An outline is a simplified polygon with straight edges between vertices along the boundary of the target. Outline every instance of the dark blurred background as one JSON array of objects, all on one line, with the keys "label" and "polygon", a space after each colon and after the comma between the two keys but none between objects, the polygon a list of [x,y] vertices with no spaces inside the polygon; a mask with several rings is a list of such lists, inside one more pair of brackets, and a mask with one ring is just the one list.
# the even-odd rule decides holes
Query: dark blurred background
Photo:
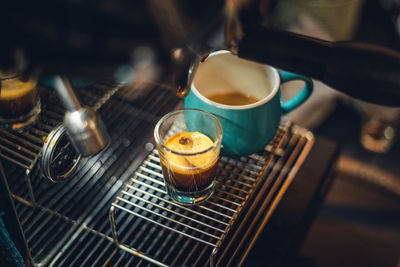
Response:
[{"label": "dark blurred background", "polygon": [[[299,266],[400,266],[400,166],[399,109],[392,109],[384,107],[371,107],[367,104],[339,94],[322,84],[316,82],[316,89],[308,107],[301,108],[297,113],[289,115],[292,119],[309,128],[317,135],[328,137],[340,143],[341,151],[336,168],[337,172],[325,200],[312,225],[294,265]],[[399,11],[400,1],[350,1],[278,1],[274,21],[279,27],[311,36],[334,41],[353,40],[377,44],[397,50],[400,49],[399,37],[400,27]],[[382,122],[389,117],[395,131],[391,146],[383,151],[376,147],[361,143],[362,132],[370,118],[370,112]]]}]

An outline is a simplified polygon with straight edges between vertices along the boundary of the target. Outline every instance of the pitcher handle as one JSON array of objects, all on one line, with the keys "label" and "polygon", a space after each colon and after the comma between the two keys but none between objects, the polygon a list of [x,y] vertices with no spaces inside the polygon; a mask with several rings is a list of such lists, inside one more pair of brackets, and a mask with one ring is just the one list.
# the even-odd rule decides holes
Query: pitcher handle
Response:
[{"label": "pitcher handle", "polygon": [[311,94],[313,90],[313,83],[312,79],[305,76],[296,74],[289,72],[281,70],[279,70],[280,80],[281,78],[281,84],[291,81],[296,80],[300,80],[305,82],[305,84],[302,90],[294,96],[287,100],[281,103],[281,107],[283,114],[285,114],[293,110],[303,103]]}]

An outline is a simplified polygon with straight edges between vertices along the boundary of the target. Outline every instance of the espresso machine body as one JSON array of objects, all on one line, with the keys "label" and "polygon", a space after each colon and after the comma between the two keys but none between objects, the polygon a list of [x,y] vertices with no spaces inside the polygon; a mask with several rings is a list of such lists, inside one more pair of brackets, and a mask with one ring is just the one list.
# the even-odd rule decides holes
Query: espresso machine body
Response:
[{"label": "espresso machine body", "polygon": [[[235,5],[235,1],[130,1],[126,0],[108,1],[42,1],[10,1],[3,6],[6,11],[0,18],[6,27],[2,33],[4,37],[0,45],[0,69],[22,69],[27,73],[39,70],[44,80],[55,75],[63,75],[73,79],[83,77],[91,81],[106,81],[86,89],[78,90],[78,96],[85,105],[91,106],[102,116],[110,135],[110,145],[94,157],[85,158],[67,186],[50,184],[42,181],[39,168],[31,167],[28,174],[20,170],[18,165],[1,158],[1,191],[5,213],[3,217],[9,236],[28,267],[35,263],[68,265],[79,264],[86,265],[109,261],[103,254],[96,260],[95,255],[100,249],[109,252],[117,266],[119,262],[132,263],[126,252],[135,253],[141,252],[113,247],[111,230],[108,220],[108,209],[128,179],[153,148],[149,138],[155,121],[180,103],[175,90],[187,88],[198,62],[214,49],[230,49],[241,57],[313,77],[333,86],[338,90],[363,100],[394,106],[400,106],[400,55],[394,50],[375,46],[350,43],[332,43],[261,26],[277,1],[243,1],[243,5]],[[161,73],[142,90],[131,91],[108,81],[116,78],[122,66],[143,66],[142,62],[152,62]],[[50,127],[30,130],[46,136],[60,123],[65,112],[51,88],[46,88],[46,107],[50,112],[43,114],[52,123]],[[33,156],[40,156],[40,137],[22,133],[29,138],[27,142],[39,150]],[[377,63],[373,69],[359,68],[371,54]],[[48,228],[55,232],[52,240],[43,240],[40,236]],[[93,251],[84,260],[81,251],[89,251],[86,246],[92,246]],[[386,84],[377,95],[373,87],[382,82]],[[26,229],[15,222],[20,218],[25,218]],[[354,84],[362,81],[363,89],[354,90]],[[42,247],[50,248],[48,256],[41,252]],[[304,142],[311,140],[310,134],[304,133]],[[127,215],[123,221],[132,221],[132,215]],[[32,156],[31,152],[23,151],[26,158]],[[140,68],[133,68],[133,73],[140,74]],[[96,234],[86,229],[100,229]],[[274,157],[283,157],[278,150]],[[249,249],[240,247],[247,255]],[[238,234],[231,234],[237,242]],[[249,159],[250,165],[258,159]],[[256,207],[252,207],[253,213],[257,215]],[[26,199],[15,192],[22,192]],[[149,242],[145,236],[142,243]],[[344,60],[347,69],[342,69]],[[22,144],[27,143],[18,136]],[[74,248],[71,252],[63,248]],[[7,139],[5,132],[1,139]],[[135,236],[127,230],[127,235]],[[79,239],[87,241],[84,245]]]}]

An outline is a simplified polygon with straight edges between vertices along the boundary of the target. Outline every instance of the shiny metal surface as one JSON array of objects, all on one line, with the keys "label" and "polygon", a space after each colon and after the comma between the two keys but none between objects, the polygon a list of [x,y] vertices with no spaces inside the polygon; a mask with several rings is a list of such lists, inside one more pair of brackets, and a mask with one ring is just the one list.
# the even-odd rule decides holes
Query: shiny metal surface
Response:
[{"label": "shiny metal surface", "polygon": [[[112,205],[109,216],[114,241],[120,249],[159,266],[211,265],[234,266],[239,262],[230,262],[233,258],[231,253],[236,254],[243,246],[242,242],[249,242],[248,238],[255,238],[252,233],[254,226],[248,216],[254,213],[258,204],[263,211],[268,210],[269,215],[262,221],[265,225],[294,177],[313,144],[313,135],[306,130],[296,126],[292,126],[289,122],[283,122],[275,138],[266,149],[264,153],[256,154],[238,159],[222,157],[219,164],[219,170],[215,192],[207,202],[199,205],[188,207],[172,202],[166,193],[157,150],[153,150],[122,190],[120,194]],[[236,236],[237,230],[245,226],[247,220],[250,226],[243,236]],[[123,218],[130,218],[130,223],[126,222]],[[260,198],[266,194],[266,199]]]},{"label": "shiny metal surface", "polygon": [[[120,87],[113,83],[101,83],[77,92],[82,102],[97,109],[110,131],[111,142],[101,153],[89,158],[83,158],[71,179],[56,184],[42,178],[35,167],[32,171],[30,178],[36,204],[30,200],[26,184],[24,180],[24,169],[14,165],[7,165],[7,176],[17,207],[17,211],[32,254],[34,263],[43,266],[98,266],[109,262],[109,266],[118,265],[113,259],[106,260],[113,255],[127,259],[112,242],[110,225],[108,219],[109,208],[125,182],[134,172],[148,153],[145,148],[152,135],[154,126],[161,116],[168,112],[177,104],[179,100],[172,91],[154,87],[137,90],[130,88]],[[62,120],[63,108],[57,103],[60,113],[58,124]],[[135,263],[134,259],[128,259]]]},{"label": "shiny metal surface", "polygon": [[84,157],[95,155],[104,149],[109,143],[110,138],[104,125],[99,115],[94,110],[89,107],[82,107],[68,79],[55,76],[54,79],[54,86],[67,111],[64,116],[64,125],[71,142],[75,149]]},{"label": "shiny metal surface", "polygon": [[72,144],[75,148],[81,155],[85,157],[94,155],[98,153],[104,149],[109,143],[109,136],[103,122],[93,109],[89,108],[82,108],[72,112],[66,112],[64,120],[64,125],[66,129]]},{"label": "shiny metal surface", "polygon": [[[6,160],[4,162],[12,163],[13,169],[17,166],[22,169],[23,183],[19,183],[18,188],[12,188],[13,195],[23,201],[27,201],[36,206],[35,192],[33,192],[32,179],[37,173],[37,167],[43,153],[43,147],[52,131],[62,123],[63,115],[65,111],[60,104],[60,100],[51,89],[44,88],[40,88],[40,93],[42,101],[42,110],[37,121],[31,127],[24,131],[20,132],[11,132],[4,129],[0,129],[0,159]],[[122,87],[118,84],[106,82],[102,82],[93,85],[88,88],[76,90],[85,105],[93,107],[94,110],[101,108],[104,103]],[[45,164],[51,166],[50,161]],[[50,167],[49,173],[53,172]],[[52,140],[57,142],[57,138]],[[65,173],[69,172],[66,169]]]},{"label": "shiny metal surface", "polygon": [[191,85],[200,62],[204,61],[212,51],[213,49],[205,45],[198,45],[194,47],[187,46],[174,49],[171,56],[176,65],[175,70],[176,75],[175,76],[176,92],[179,97],[182,98],[186,97],[189,94]]},{"label": "shiny metal surface", "polygon": [[49,179],[53,182],[58,182],[63,181],[69,178],[75,171],[81,159],[81,155],[74,150],[66,134],[66,129],[62,124],[53,130],[47,137],[45,141],[42,149],[42,153],[40,163],[40,169],[44,176]]},{"label": "shiny metal surface", "polygon": [[[179,100],[173,92],[159,87],[136,91],[125,88],[115,89],[114,84],[95,86],[101,91],[100,100],[93,100],[93,90],[77,91],[84,103],[96,106],[110,132],[111,142],[102,152],[92,157],[82,159],[71,179],[61,183],[53,183],[41,178],[37,168],[32,168],[29,179],[32,190],[28,190],[24,177],[25,169],[10,162],[6,169],[7,176],[22,226],[35,264],[45,266],[126,266],[173,265],[225,265],[227,256],[234,254],[229,249],[236,248],[237,239],[250,237],[233,235],[246,215],[257,210],[252,204],[264,203],[263,190],[269,195],[264,207],[272,212],[285,190],[285,185],[290,184],[289,174],[294,176],[301,162],[295,157],[304,158],[307,153],[306,147],[312,145],[304,135],[289,123],[278,131],[276,139],[267,146],[266,152],[236,159],[222,157],[220,163],[220,174],[215,195],[209,201],[195,208],[178,206],[167,198],[162,184],[157,153],[153,154],[152,138],[154,126],[161,117],[175,107]],[[123,209],[114,207],[114,221],[120,245],[116,247],[113,237],[113,229],[110,224],[110,206],[117,202]],[[56,105],[56,112],[49,113],[59,119],[53,121],[57,125],[62,119],[63,109]],[[32,192],[35,202],[30,200],[28,192]]]}]

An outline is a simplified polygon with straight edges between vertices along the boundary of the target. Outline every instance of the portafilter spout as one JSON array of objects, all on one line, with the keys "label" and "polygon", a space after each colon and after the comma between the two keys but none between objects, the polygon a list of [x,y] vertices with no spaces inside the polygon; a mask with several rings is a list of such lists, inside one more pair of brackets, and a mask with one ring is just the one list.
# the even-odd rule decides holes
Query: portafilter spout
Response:
[{"label": "portafilter spout", "polygon": [[211,47],[204,44],[198,44],[195,46],[191,46],[187,45],[180,47],[174,49],[171,54],[172,60],[174,64],[174,84],[176,87],[176,93],[178,97],[183,98],[187,96],[196,71],[199,64],[208,57],[209,53],[212,51]]},{"label": "portafilter spout", "polygon": [[109,144],[109,136],[101,119],[93,109],[89,107],[82,107],[75,93],[69,80],[65,77],[55,76],[54,81],[55,88],[64,105],[67,110],[64,117],[64,125],[71,142],[75,149],[84,157],[95,155],[104,149]]}]

